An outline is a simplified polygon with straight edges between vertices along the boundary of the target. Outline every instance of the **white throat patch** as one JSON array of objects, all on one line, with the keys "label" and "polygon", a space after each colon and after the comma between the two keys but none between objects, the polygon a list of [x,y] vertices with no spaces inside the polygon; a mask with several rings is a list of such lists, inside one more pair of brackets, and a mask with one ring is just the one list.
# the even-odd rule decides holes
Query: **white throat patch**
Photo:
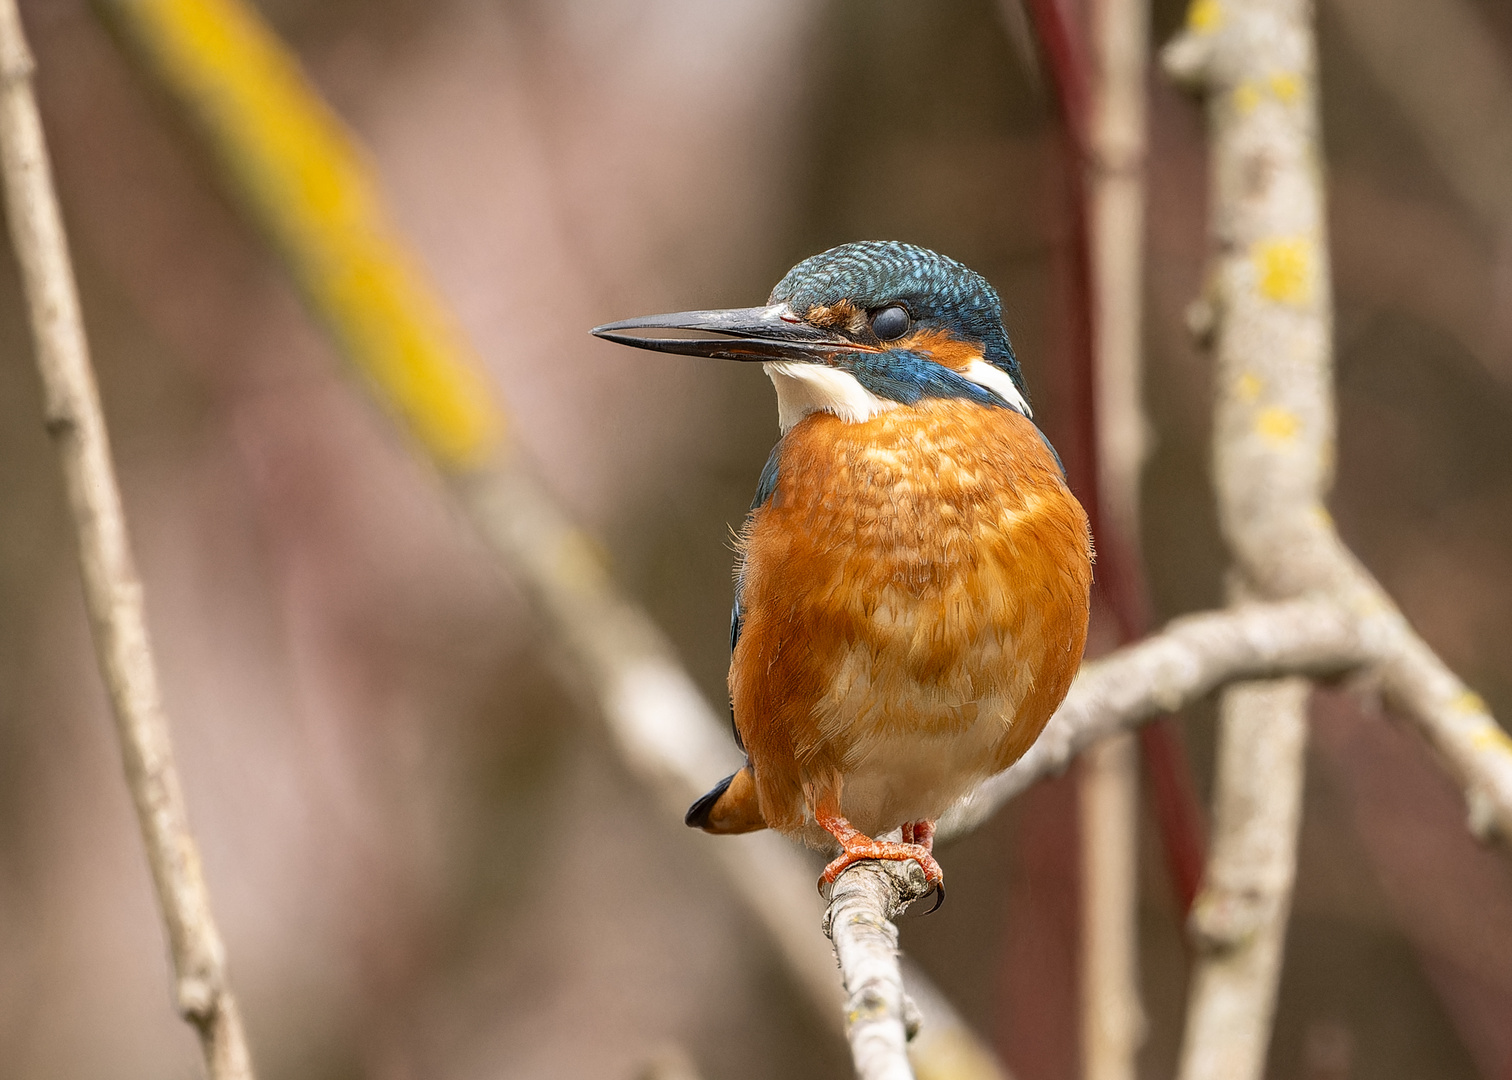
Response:
[{"label": "white throat patch", "polygon": [[981,359],[974,359],[959,374],[964,378],[994,392],[1010,406],[1027,418],[1032,418],[1032,412],[1027,402],[1007,373]]},{"label": "white throat patch", "polygon": [[777,392],[780,430],[784,434],[806,416],[815,412],[828,412],[849,423],[863,422],[881,413],[898,407],[898,403],[878,396],[867,390],[849,372],[819,364],[796,361],[766,362],[762,367],[772,380]]}]

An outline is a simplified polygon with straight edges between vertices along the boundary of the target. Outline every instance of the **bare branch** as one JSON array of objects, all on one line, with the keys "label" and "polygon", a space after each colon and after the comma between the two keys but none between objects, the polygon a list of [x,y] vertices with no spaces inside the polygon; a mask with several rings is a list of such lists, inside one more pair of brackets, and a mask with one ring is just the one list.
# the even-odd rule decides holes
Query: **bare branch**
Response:
[{"label": "bare branch", "polygon": [[144,617],[143,591],[135,570],[39,116],[31,86],[33,67],[14,0],[0,0],[0,157],[10,231],[20,266],[45,400],[45,421],[59,454],[77,535],[86,602],[99,663],[113,706],[126,774],[166,927],[177,978],[176,995],[179,1011],[198,1031],[212,1080],[251,1080],[253,1073],[239,1013],[226,976],[224,948],[212,915],[197,848],[189,827]]},{"label": "bare branch", "polygon": [[1178,1080],[1257,1080],[1262,1075],[1269,1038],[1296,865],[1296,845],[1301,812],[1309,685],[1305,679],[1288,679],[1232,686],[1224,692],[1220,712],[1212,853],[1203,890],[1191,914],[1191,933],[1201,954],[1192,981]]},{"label": "bare branch", "polygon": [[[1128,607],[1140,561],[1138,553],[1140,481],[1148,442],[1142,399],[1141,350],[1145,127],[1149,8],[1146,0],[1097,0],[1089,7],[1093,61],[1089,138],[1088,202],[1092,289],[1099,518],[1105,543],[1111,537],[1124,586],[1119,600]],[[1083,1080],[1134,1080],[1146,1023],[1139,993],[1137,907],[1139,770],[1134,737],[1125,731],[1092,747],[1079,781],[1080,842],[1082,860],[1080,1038]],[[1142,616],[1126,610],[1120,624],[1130,638],[1146,628],[1132,623]]]},{"label": "bare branch", "polygon": [[1039,739],[1013,767],[989,779],[949,811],[941,821],[939,835],[948,838],[974,829],[1009,799],[1046,776],[1061,773],[1082,750],[1111,733],[1181,708],[1231,681],[1295,674],[1322,676],[1338,674],[1378,660],[1382,654],[1383,627],[1378,622],[1357,620],[1333,605],[1309,600],[1266,604],[1254,603],[1175,620],[1162,632],[1083,666],[1067,697]]},{"label": "bare branch", "polygon": [[[1235,591],[1272,598],[1327,594],[1360,615],[1337,587],[1344,554],[1321,508],[1331,477],[1334,428],[1331,358],[1331,293],[1322,191],[1311,0],[1217,0],[1190,10],[1187,28],[1166,50],[1167,70],[1206,94],[1213,178],[1209,231],[1214,254],[1210,290],[1216,323],[1215,485],[1221,526],[1237,568]],[[1179,1080],[1257,1080],[1264,1072],[1296,856],[1296,832],[1302,786],[1306,683],[1289,680],[1230,689],[1224,696],[1214,797],[1217,810],[1207,878],[1192,914],[1192,931],[1204,949],[1193,973]]]},{"label": "bare branch", "polygon": [[[1217,402],[1214,429],[1214,464],[1220,523],[1236,564],[1238,588],[1264,598],[1328,597],[1343,611],[1373,623],[1379,640],[1381,681],[1388,698],[1418,724],[1467,793],[1472,827],[1512,838],[1512,741],[1496,726],[1482,703],[1433,655],[1338,537],[1322,503],[1332,479],[1335,416],[1331,343],[1332,304],[1321,174],[1313,11],[1310,0],[1206,0],[1190,8],[1187,27],[1164,53],[1167,71],[1205,94],[1211,134],[1213,191],[1210,230],[1214,252],[1206,320],[1215,326]],[[1262,1075],[1279,972],[1279,954],[1295,857],[1295,806],[1302,780],[1301,731],[1304,687],[1286,683],[1231,692],[1232,711],[1223,731],[1219,758],[1238,763],[1220,774],[1217,799],[1228,820],[1215,838],[1212,875],[1194,914],[1194,931],[1204,940],[1221,939],[1224,948],[1202,956],[1195,973],[1180,1075],[1185,1080],[1246,1080]],[[1270,762],[1263,789],[1254,787],[1261,762]]]},{"label": "bare branch", "polygon": [[860,862],[841,874],[832,887],[830,904],[824,918],[824,930],[833,942],[846,992],[845,1012],[846,1028],[858,1080],[912,1080],[914,1074],[907,1055],[907,1041],[920,1025],[918,1010],[905,995],[897,947],[897,930],[891,921],[912,902],[923,898],[931,890],[918,863]]},{"label": "bare branch", "polygon": [[1263,598],[1323,596],[1381,627],[1383,656],[1380,674],[1387,699],[1420,729],[1466,794],[1471,825],[1482,838],[1495,833],[1512,843],[1512,743],[1480,699],[1452,673],[1411,628],[1381,587],[1342,543],[1322,502],[1331,478],[1334,443],[1329,279],[1313,83],[1311,5],[1297,0],[1250,0],[1196,5],[1193,12],[1209,12],[1166,48],[1167,71],[1208,92],[1215,184],[1212,232],[1222,240],[1210,290],[1219,317],[1216,354],[1219,400],[1215,421],[1215,470],[1223,531],[1248,586]]},{"label": "bare branch", "polygon": [[1135,737],[1127,732],[1099,741],[1087,751],[1078,784],[1082,878],[1080,1018],[1083,1080],[1133,1080],[1137,1075],[1137,1055],[1145,1035],[1146,1019],[1138,990],[1138,878],[1139,764]]}]

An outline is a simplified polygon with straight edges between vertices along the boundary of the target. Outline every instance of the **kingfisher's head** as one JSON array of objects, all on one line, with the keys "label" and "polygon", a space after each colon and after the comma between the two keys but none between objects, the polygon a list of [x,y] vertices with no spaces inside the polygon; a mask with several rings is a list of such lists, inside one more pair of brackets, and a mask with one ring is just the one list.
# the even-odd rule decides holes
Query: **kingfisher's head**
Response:
[{"label": "kingfisher's head", "polygon": [[[898,242],[866,241],[839,246],[798,263],[774,288],[765,307],[648,316],[600,326],[591,332],[605,339],[657,351],[763,363],[778,391],[780,424],[785,431],[811,412],[829,412],[848,422],[861,422],[887,410],[917,406],[929,399],[955,398],[1030,415],[1028,396],[1002,319],[1000,297],[984,278],[958,262],[923,248]],[[721,336],[677,338],[640,335],[645,330],[673,330]]]}]

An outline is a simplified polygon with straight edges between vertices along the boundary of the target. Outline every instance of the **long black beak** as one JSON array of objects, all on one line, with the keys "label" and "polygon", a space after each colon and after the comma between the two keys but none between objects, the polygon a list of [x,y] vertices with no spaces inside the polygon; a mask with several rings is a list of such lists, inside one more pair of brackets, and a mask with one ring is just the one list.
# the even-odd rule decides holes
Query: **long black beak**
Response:
[{"label": "long black beak", "polygon": [[[654,351],[750,362],[783,361],[825,362],[837,353],[872,350],[838,334],[803,321],[785,302],[764,307],[686,312],[647,316],[599,326],[591,331],[594,335],[611,341]],[[637,335],[630,330],[682,330],[722,335],[714,338],[675,338]]]}]

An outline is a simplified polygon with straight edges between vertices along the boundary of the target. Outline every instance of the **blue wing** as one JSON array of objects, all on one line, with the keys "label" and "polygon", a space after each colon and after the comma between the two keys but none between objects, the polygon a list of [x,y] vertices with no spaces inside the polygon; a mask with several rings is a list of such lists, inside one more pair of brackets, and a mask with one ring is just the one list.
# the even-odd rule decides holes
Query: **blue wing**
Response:
[{"label": "blue wing", "polygon": [[[752,513],[769,501],[774,492],[778,482],[782,444],[780,440],[773,448],[761,472],[756,492],[750,507]],[[744,615],[742,596],[744,581],[743,559],[737,564],[730,633],[730,645],[732,654],[739,639]],[[734,733],[737,744],[744,751],[743,743],[737,728]],[[733,706],[732,702],[732,729],[733,725]]]},{"label": "blue wing", "polygon": [[[782,443],[779,441],[773,448],[760,475],[757,490],[750,507],[751,513],[763,506],[772,497],[778,481]],[[738,641],[743,620],[742,592],[744,581],[743,559],[737,566],[731,623],[730,644],[732,653]]]}]

